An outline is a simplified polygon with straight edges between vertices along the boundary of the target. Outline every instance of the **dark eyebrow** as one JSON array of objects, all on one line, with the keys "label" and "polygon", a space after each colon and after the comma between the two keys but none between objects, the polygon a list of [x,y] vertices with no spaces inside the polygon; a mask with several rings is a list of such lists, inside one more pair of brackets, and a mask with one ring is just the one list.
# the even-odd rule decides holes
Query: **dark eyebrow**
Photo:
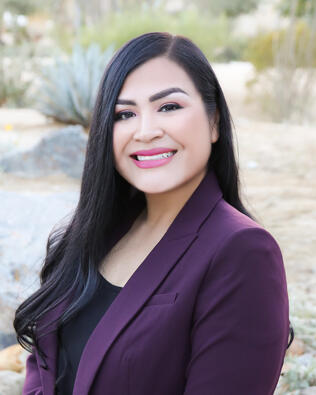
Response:
[{"label": "dark eyebrow", "polygon": [[[171,93],[180,92],[185,94],[188,95],[185,91],[180,88],[176,87],[172,87],[161,91],[149,97],[149,102],[152,102],[158,100],[171,94]],[[131,100],[117,99],[116,104],[131,105],[136,105],[136,103],[135,102]]]}]

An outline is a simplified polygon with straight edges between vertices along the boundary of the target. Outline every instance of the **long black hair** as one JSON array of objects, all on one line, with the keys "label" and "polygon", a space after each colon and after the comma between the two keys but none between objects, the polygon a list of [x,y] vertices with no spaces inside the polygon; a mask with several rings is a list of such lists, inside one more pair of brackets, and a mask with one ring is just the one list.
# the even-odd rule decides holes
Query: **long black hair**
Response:
[{"label": "long black hair", "polygon": [[83,308],[93,295],[98,284],[98,267],[108,251],[110,236],[115,228],[128,214],[132,198],[145,207],[146,202],[143,192],[138,190],[128,183],[115,169],[112,142],[115,103],[127,75],[138,66],[155,57],[162,56],[175,62],[186,71],[201,95],[210,120],[218,109],[219,119],[218,127],[219,138],[213,145],[207,168],[214,169],[225,200],[238,210],[253,219],[242,203],[239,190],[239,174],[234,152],[232,132],[232,119],[222,90],[211,66],[201,50],[189,39],[180,35],[173,35],[166,32],[153,32],[141,35],[129,41],[116,52],[106,68],[100,84],[91,123],[82,178],[79,201],[68,223],[52,231],[48,237],[46,254],[40,274],[40,288],[17,308],[14,323],[18,341],[22,346],[30,352],[34,346],[42,356],[38,344],[37,325],[42,316],[71,294],[75,295],[72,299],[71,303],[58,319],[58,327],[66,322]]}]

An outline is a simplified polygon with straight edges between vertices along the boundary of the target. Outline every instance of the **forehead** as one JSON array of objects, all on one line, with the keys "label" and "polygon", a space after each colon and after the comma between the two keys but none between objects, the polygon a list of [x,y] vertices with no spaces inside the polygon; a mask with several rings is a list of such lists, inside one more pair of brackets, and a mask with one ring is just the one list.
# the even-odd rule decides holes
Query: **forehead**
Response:
[{"label": "forehead", "polygon": [[127,98],[125,99],[140,97],[148,97],[154,93],[173,86],[179,87],[186,91],[191,96],[198,94],[194,85],[191,79],[184,69],[175,62],[163,57],[158,57],[149,60],[132,71],[125,80],[119,95],[120,98]]}]

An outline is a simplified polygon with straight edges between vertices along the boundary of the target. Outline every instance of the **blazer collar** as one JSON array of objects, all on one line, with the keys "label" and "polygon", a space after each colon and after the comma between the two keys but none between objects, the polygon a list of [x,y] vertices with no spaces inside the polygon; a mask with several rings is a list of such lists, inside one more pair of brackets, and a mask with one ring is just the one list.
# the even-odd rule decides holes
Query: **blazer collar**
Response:
[{"label": "blazer collar", "polygon": [[213,169],[208,171],[208,172],[190,197],[180,211],[177,216],[168,229],[164,237],[168,240],[178,239],[188,234],[198,233],[199,229],[210,214],[215,205],[223,195],[218,182],[217,178]]},{"label": "blazer collar", "polygon": [[[77,371],[73,394],[78,395],[88,394],[99,366],[114,341],[155,291],[177,262],[198,236],[199,229],[210,214],[217,203],[223,195],[218,183],[214,170],[210,169],[180,211],[162,238],[136,270],[122,289],[99,322],[90,337],[84,348]],[[53,395],[56,372],[57,348],[57,336],[56,331],[46,336],[43,348],[49,351],[48,361],[49,369],[45,370],[41,367],[41,373],[45,395]],[[139,212],[139,207],[132,214],[127,222],[127,226],[123,226],[120,232],[115,235],[120,237],[132,224]],[[55,316],[66,306],[67,302],[63,302],[56,311]],[[121,308],[128,305],[128,309]]]}]

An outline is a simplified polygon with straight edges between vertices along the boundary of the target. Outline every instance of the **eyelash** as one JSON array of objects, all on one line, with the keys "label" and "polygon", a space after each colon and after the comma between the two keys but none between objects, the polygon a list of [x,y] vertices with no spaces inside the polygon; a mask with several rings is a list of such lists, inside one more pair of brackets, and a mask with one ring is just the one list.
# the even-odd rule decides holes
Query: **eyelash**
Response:
[{"label": "eyelash", "polygon": [[[121,111],[123,112],[116,113],[115,116],[115,121],[125,120],[119,116],[132,113],[131,111]],[[167,107],[168,106],[176,107],[176,109],[180,109],[183,108],[179,105],[175,103],[169,103],[162,106],[159,111],[163,108]],[[175,110],[170,110],[173,111]],[[170,111],[165,111],[168,112]],[[164,110],[163,112],[165,112]]]}]

